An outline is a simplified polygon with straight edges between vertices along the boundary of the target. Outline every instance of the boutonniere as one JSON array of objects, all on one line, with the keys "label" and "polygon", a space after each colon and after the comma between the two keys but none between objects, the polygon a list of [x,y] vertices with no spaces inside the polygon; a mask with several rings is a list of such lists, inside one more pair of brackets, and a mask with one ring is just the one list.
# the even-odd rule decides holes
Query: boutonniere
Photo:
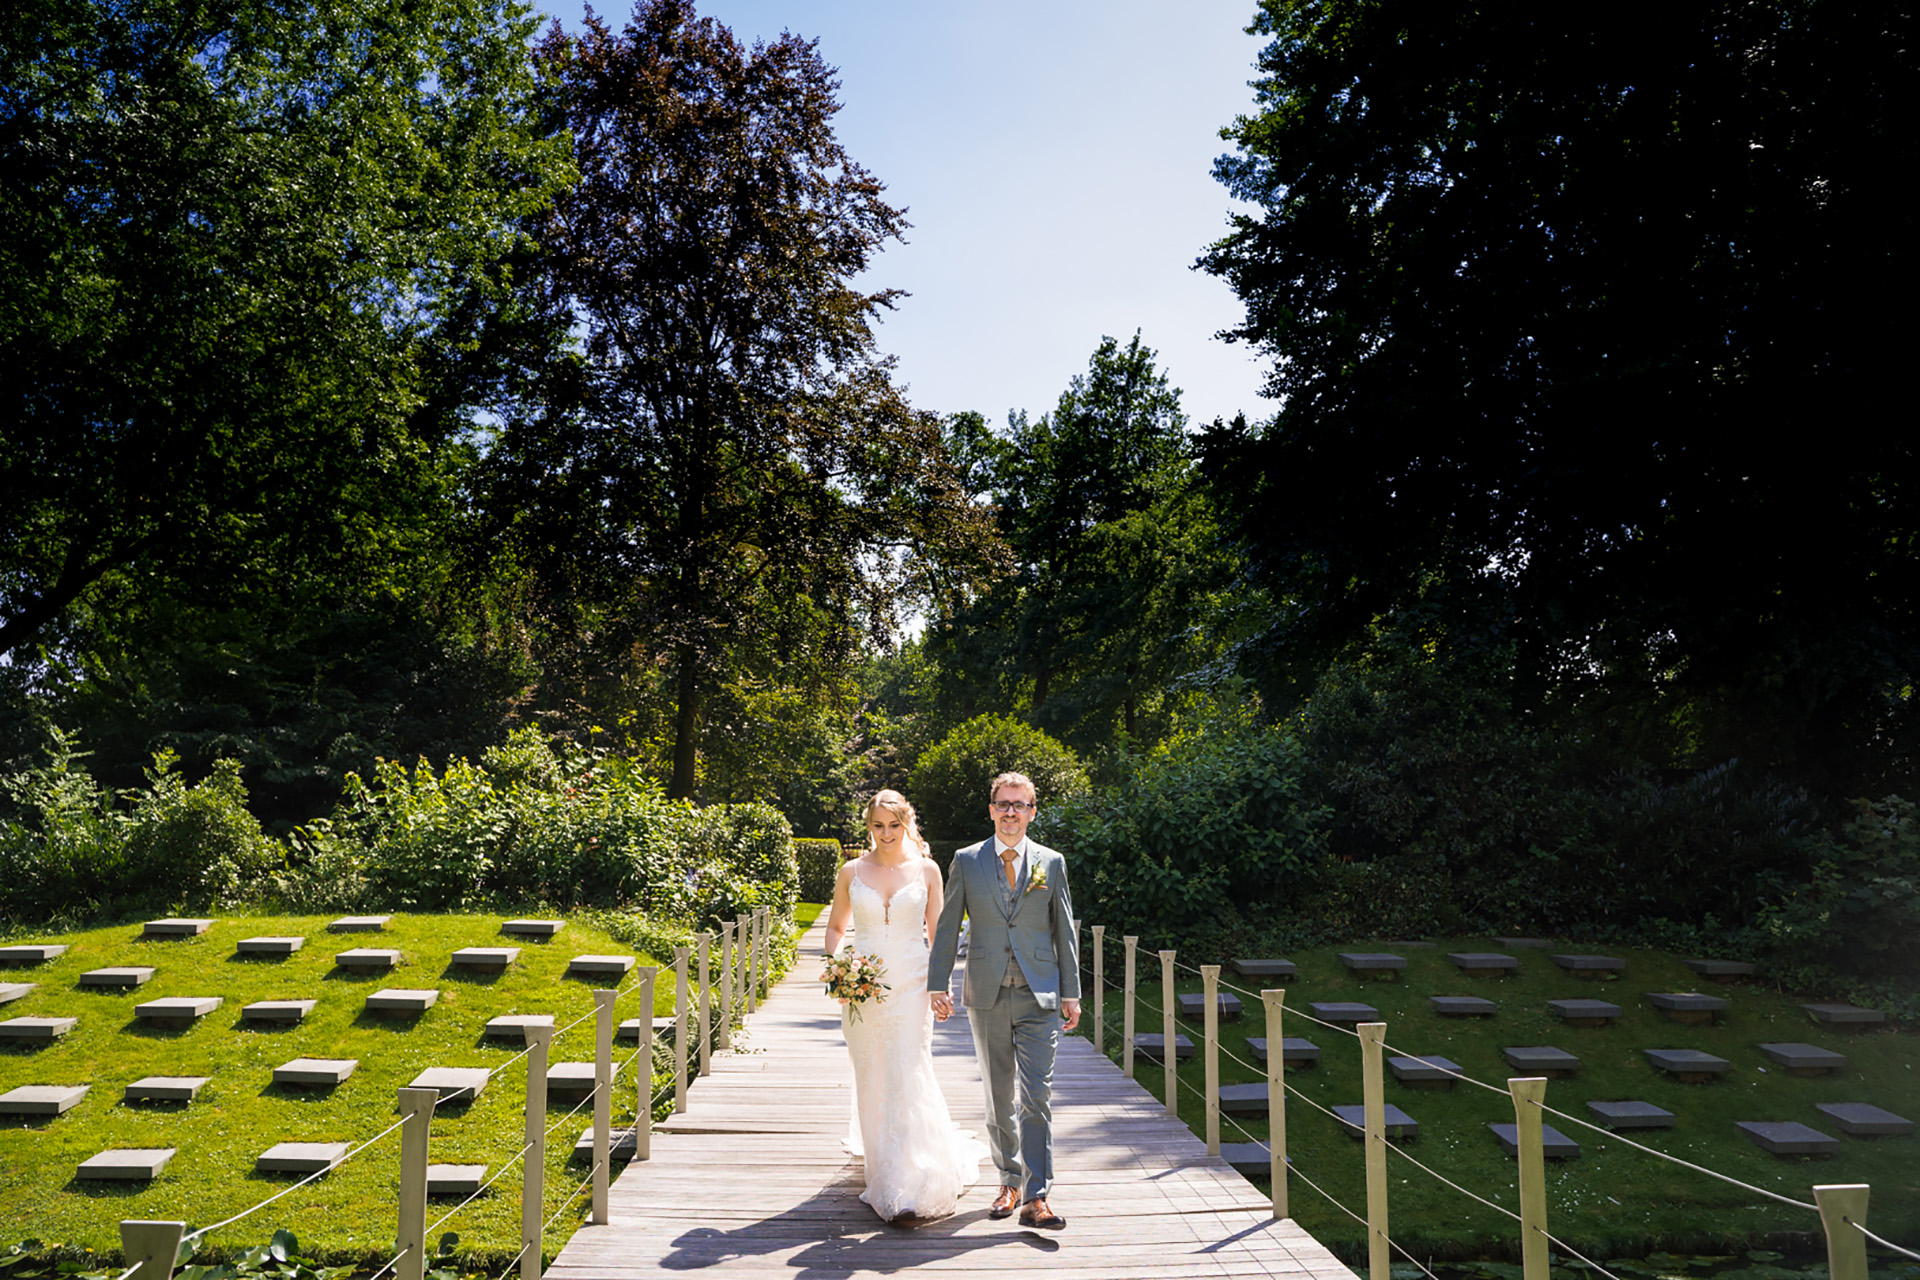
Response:
[{"label": "boutonniere", "polygon": [[1047,884],[1047,878],[1044,868],[1036,866],[1031,873],[1024,893],[1030,893],[1037,889],[1044,888]]}]

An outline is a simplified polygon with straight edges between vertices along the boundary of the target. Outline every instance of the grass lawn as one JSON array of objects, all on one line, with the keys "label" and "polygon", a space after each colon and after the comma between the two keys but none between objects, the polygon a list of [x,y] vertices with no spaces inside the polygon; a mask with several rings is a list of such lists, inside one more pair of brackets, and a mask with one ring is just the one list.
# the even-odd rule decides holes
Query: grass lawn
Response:
[{"label": "grass lawn", "polygon": [[[20,1085],[90,1085],[84,1101],[59,1118],[0,1117],[0,1246],[26,1238],[117,1254],[121,1218],[218,1222],[298,1180],[255,1173],[255,1157],[278,1141],[363,1143],[397,1119],[396,1091],[428,1067],[493,1067],[514,1056],[521,1046],[483,1037],[485,1022],[504,1013],[552,1014],[560,1027],[591,1011],[593,983],[562,976],[575,954],[630,954],[633,949],[575,921],[549,942],[500,935],[501,916],[395,915],[385,934],[329,934],[326,917],[225,917],[201,937],[185,941],[141,941],[139,924],[13,941],[69,942],[67,954],[36,968],[0,970],[0,982],[33,982],[38,989],[0,1009],[0,1016],[78,1016],[79,1024],[65,1039],[37,1049],[0,1041],[0,1093]],[[294,1230],[307,1253],[333,1262],[386,1260],[393,1238],[400,1135],[396,1132],[339,1168],[211,1239],[228,1253],[261,1243],[279,1226]],[[440,1105],[432,1125],[431,1158],[436,1163],[487,1164],[496,1172],[522,1145],[524,1068],[518,1063],[500,1074],[472,1105]],[[469,1263],[503,1262],[518,1250],[520,1170],[516,1166],[440,1230],[458,1232]],[[569,1163],[573,1141],[591,1121],[591,1106],[563,1122],[571,1103],[550,1107],[545,1212],[557,1213],[587,1171]],[[148,1184],[75,1180],[76,1165],[105,1149],[177,1147],[163,1175]],[[275,1066],[300,1057],[359,1059],[356,1073],[330,1092],[287,1089],[270,1083]],[[185,1030],[157,1030],[133,1017],[134,1005],[163,996],[224,996],[222,1007]],[[121,1100],[127,1084],[149,1075],[210,1077],[192,1104],[130,1104]],[[385,1017],[364,1011],[366,996],[384,987],[439,989],[439,1003],[419,1017]],[[267,1030],[239,1019],[247,1002],[299,998],[320,1002],[298,1026]],[[503,975],[483,976],[449,966],[450,953],[464,946],[519,946],[522,954]],[[390,974],[362,977],[334,967],[335,952],[367,946],[399,949],[404,962]],[[158,971],[147,985],[124,991],[79,987],[84,970],[137,964]],[[305,948],[287,959],[241,958],[235,942],[258,935],[305,935]],[[554,1041],[551,1061],[592,1060],[594,1026],[591,1017]],[[587,1213],[583,1196],[546,1232],[545,1249],[555,1253]],[[631,1068],[616,1082],[615,1122],[631,1123],[637,1097]],[[672,1013],[671,972],[657,985],[655,1014]],[[618,1019],[642,1016],[628,994],[615,1006]],[[429,1205],[430,1223],[458,1201]],[[616,1042],[616,1066],[635,1051]]]},{"label": "grass lawn", "polygon": [[[1624,1134],[1647,1146],[1810,1204],[1815,1183],[1867,1183],[1873,1188],[1868,1228],[1908,1248],[1920,1243],[1920,1137],[1862,1139],[1843,1136],[1816,1102],[1869,1102],[1911,1119],[1920,1118],[1920,1037],[1907,1030],[1832,1031],[1813,1024],[1798,1006],[1810,997],[1783,994],[1755,981],[1702,979],[1664,952],[1612,949],[1628,966],[1617,981],[1579,981],[1553,965],[1544,950],[1517,950],[1521,969],[1505,979],[1465,978],[1446,957],[1448,951],[1500,951],[1485,939],[1458,939],[1418,948],[1371,945],[1337,949],[1395,951],[1409,962],[1401,982],[1374,981],[1344,969],[1333,948],[1293,954],[1300,973],[1287,986],[1286,1005],[1305,1012],[1309,1001],[1359,1001],[1376,1007],[1387,1026],[1388,1055],[1444,1055],[1475,1079],[1502,1087],[1512,1074],[1500,1053],[1505,1046],[1553,1045],[1580,1056],[1582,1071],[1547,1085],[1546,1106],[1592,1121],[1588,1100],[1645,1100],[1676,1114],[1675,1128]],[[1546,1121],[1581,1145],[1579,1158],[1547,1164],[1549,1231],[1597,1260],[1668,1250],[1714,1252],[1797,1236],[1819,1249],[1818,1216],[1773,1202],[1549,1116]],[[1516,1167],[1485,1126],[1515,1120],[1509,1098],[1461,1082],[1441,1093],[1401,1085],[1386,1074],[1386,1097],[1421,1125],[1403,1150],[1446,1177],[1497,1203],[1517,1209]],[[1365,1214],[1364,1149],[1329,1117],[1291,1097],[1287,1112],[1291,1212],[1308,1230],[1350,1259],[1365,1256],[1364,1228],[1304,1183],[1303,1175],[1353,1211]],[[1389,1155],[1390,1234],[1420,1259],[1515,1256],[1516,1225],[1444,1185],[1408,1160]],[[1288,1072],[1289,1084],[1324,1107],[1362,1102],[1359,1044],[1353,1035],[1289,1017],[1284,1034],[1312,1040],[1324,1053],[1319,1064]],[[1735,1121],[1794,1120],[1841,1139],[1838,1156],[1782,1158],[1765,1152],[1736,1130]],[[1797,1078],[1771,1063],[1756,1047],[1761,1042],[1806,1042],[1846,1053],[1851,1065],[1834,1077]],[[1709,1084],[1683,1084],[1652,1069],[1641,1050],[1696,1047],[1731,1061],[1733,1070]],[[1732,1008],[1713,1026],[1676,1026],[1646,1001],[1646,992],[1696,991],[1728,997]],[[1221,1025],[1222,1048],[1251,1063],[1246,1038],[1266,1035],[1256,981],[1222,976],[1247,992],[1243,1020]],[[1546,1002],[1567,997],[1605,999],[1623,1008],[1623,1018],[1608,1027],[1581,1029],[1559,1022]],[[1160,1032],[1159,959],[1142,953],[1137,1033]],[[1204,1135],[1203,1066],[1200,1056],[1179,1064],[1182,1119]],[[1478,995],[1498,1003],[1493,1018],[1447,1019],[1430,1010],[1433,995]],[[1118,1058],[1122,1000],[1110,989],[1106,1002],[1107,1049]],[[1244,1134],[1223,1118],[1222,1141],[1266,1140],[1266,1120],[1240,1120]],[[1156,1064],[1136,1056],[1136,1079],[1158,1098],[1164,1077]],[[1265,1080],[1222,1054],[1222,1084]],[[1105,970],[1117,982],[1124,952],[1109,939]],[[1200,991],[1198,975],[1179,972],[1178,991]],[[1179,1029],[1201,1046],[1201,1026],[1182,1020]],[[1555,951],[1599,951],[1568,943]]]}]

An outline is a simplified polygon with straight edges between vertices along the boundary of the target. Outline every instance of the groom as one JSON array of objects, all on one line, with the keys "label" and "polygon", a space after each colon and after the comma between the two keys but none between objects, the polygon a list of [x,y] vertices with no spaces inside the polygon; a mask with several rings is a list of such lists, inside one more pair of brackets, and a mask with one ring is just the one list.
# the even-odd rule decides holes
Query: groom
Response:
[{"label": "groom", "polygon": [[1021,1225],[1054,1230],[1067,1224],[1046,1202],[1052,1184],[1051,1081],[1059,1033],[1074,1030],[1080,1015],[1077,939],[1064,862],[1060,854],[1025,838],[1038,798],[1032,781],[1021,773],[1005,773],[994,779],[989,794],[995,837],[956,852],[946,879],[945,899],[931,951],[928,978],[935,1013],[944,1021],[954,1010],[949,988],[962,915],[972,920],[963,995],[985,1088],[991,1151],[1002,1185],[988,1216],[1002,1219],[1019,1208]]}]

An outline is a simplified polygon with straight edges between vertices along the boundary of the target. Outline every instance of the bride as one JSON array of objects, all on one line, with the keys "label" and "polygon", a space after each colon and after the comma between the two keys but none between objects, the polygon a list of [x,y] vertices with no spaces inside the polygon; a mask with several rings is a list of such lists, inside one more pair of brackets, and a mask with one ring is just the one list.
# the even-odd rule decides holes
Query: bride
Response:
[{"label": "bride", "polygon": [[857,950],[884,963],[885,997],[842,1010],[843,1029],[853,1066],[854,1094],[848,1149],[864,1158],[867,1187],[860,1197],[883,1219],[931,1218],[953,1213],[961,1191],[975,1181],[986,1147],[955,1127],[934,1073],[931,1051],[933,1013],[927,985],[929,943],[942,907],[942,878],[918,829],[913,806],[896,791],[882,790],[871,799],[865,814],[870,846],[864,854],[841,865],[825,936],[826,954],[833,957],[851,922]]}]

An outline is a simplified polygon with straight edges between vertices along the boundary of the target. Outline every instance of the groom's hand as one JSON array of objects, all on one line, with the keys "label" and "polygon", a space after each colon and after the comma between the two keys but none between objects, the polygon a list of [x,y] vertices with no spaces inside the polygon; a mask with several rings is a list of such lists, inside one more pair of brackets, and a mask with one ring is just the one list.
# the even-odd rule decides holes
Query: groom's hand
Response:
[{"label": "groom's hand", "polygon": [[1062,998],[1060,1002],[1061,1011],[1064,1019],[1064,1031],[1071,1033],[1077,1026],[1081,1012],[1081,1003],[1079,999]]},{"label": "groom's hand", "polygon": [[953,1004],[950,994],[943,992],[932,993],[932,1007],[938,1020],[945,1021],[953,1014]]}]

